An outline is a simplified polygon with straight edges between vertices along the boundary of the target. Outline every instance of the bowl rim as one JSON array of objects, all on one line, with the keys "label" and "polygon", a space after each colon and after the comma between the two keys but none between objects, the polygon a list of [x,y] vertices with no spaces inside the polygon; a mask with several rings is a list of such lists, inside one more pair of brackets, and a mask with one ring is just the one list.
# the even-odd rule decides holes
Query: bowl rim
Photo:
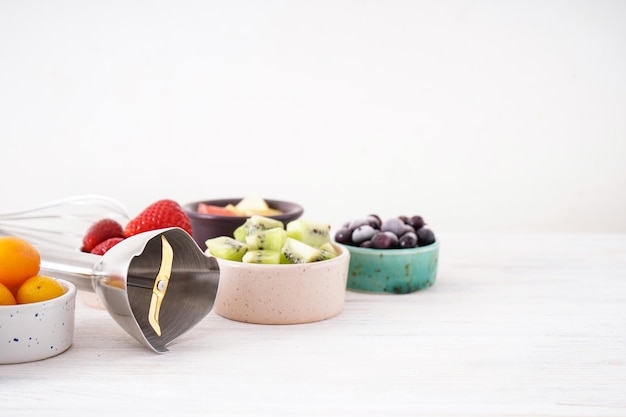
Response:
[{"label": "bowl rim", "polygon": [[58,281],[65,289],[65,293],[57,297],[47,300],[31,303],[27,303],[8,305],[0,305],[0,310],[5,309],[8,311],[9,308],[15,309],[17,307],[21,309],[31,307],[35,308],[45,305],[43,304],[51,305],[49,304],[64,303],[70,300],[75,297],[77,293],[77,289],[75,285],[69,281],[60,278],[50,277]]},{"label": "bowl rim", "polygon": [[286,270],[290,268],[295,269],[301,269],[308,266],[313,267],[323,267],[331,262],[338,262],[346,258],[349,258],[349,252],[343,249],[342,245],[332,242],[333,246],[341,252],[338,255],[330,259],[319,261],[296,264],[270,264],[248,263],[215,257],[218,262],[221,263],[232,266],[234,268],[258,268],[259,270],[273,268],[280,268]]},{"label": "bowl rim", "polygon": [[[243,197],[233,197],[229,198],[217,198],[201,200],[186,203],[181,206],[188,216],[200,219],[218,219],[222,220],[229,219],[246,219],[251,216],[229,216],[209,214],[199,213],[197,211],[197,207],[200,203],[220,205],[221,204],[235,204],[243,199]],[[303,206],[297,203],[291,201],[266,198],[265,201],[271,209],[278,204],[286,204],[292,206],[291,210],[282,212],[281,214],[267,216],[267,217],[282,220],[285,218],[292,217],[295,215],[302,215],[304,211]]]},{"label": "bowl rim", "polygon": [[399,256],[406,255],[427,253],[438,249],[440,243],[439,239],[428,245],[409,248],[395,248],[389,249],[367,248],[336,243],[344,247],[352,253],[366,255],[378,255],[383,254],[393,256]]}]

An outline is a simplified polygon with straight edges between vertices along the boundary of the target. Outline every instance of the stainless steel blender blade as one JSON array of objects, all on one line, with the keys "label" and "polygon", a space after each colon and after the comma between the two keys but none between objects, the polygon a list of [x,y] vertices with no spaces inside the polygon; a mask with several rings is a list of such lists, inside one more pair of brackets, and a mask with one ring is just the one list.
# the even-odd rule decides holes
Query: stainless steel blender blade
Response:
[{"label": "stainless steel blender blade", "polygon": [[219,267],[215,258],[206,255],[188,233],[179,228],[168,228],[141,233],[125,239],[113,247],[102,256],[48,247],[40,247],[42,273],[66,279],[76,284],[79,289],[95,291],[109,313],[125,331],[145,346],[156,352],[166,352],[168,344],[193,327],[210,312],[214,304],[219,281]]}]

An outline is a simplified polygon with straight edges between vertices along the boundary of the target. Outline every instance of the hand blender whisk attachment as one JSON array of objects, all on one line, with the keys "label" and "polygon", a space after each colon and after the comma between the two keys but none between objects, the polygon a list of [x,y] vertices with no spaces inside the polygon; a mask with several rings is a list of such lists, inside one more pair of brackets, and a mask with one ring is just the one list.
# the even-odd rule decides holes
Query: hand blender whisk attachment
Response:
[{"label": "hand blender whisk attachment", "polygon": [[130,217],[125,207],[115,199],[100,195],[78,195],[55,200],[23,210],[0,214],[0,234],[19,236],[34,244],[46,244],[56,246],[63,246],[73,249],[79,249],[83,238],[88,228],[97,221],[104,218],[110,218],[119,222],[123,225],[129,221]]},{"label": "hand blender whisk attachment", "polygon": [[192,328],[210,312],[215,302],[219,280],[219,267],[215,258],[206,256],[189,234],[181,228],[173,227],[141,233],[125,239],[113,247],[102,256],[51,246],[36,238],[34,243],[40,252],[42,273],[65,279],[75,284],[79,290],[95,291],[108,312],[125,331],[146,347],[157,353],[162,353],[168,350],[166,346],[178,337]]}]

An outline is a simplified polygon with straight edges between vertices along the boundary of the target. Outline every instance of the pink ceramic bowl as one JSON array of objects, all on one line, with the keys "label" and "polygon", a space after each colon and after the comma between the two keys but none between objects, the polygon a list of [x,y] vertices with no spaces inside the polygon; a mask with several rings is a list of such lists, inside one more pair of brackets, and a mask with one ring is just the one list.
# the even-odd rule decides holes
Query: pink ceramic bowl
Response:
[{"label": "pink ceramic bowl", "polygon": [[220,280],[214,309],[217,314],[228,319],[255,324],[298,324],[319,321],[333,317],[343,310],[345,300],[350,253],[342,247],[336,246],[339,255],[333,259],[303,264],[253,264],[217,259],[220,267]]}]

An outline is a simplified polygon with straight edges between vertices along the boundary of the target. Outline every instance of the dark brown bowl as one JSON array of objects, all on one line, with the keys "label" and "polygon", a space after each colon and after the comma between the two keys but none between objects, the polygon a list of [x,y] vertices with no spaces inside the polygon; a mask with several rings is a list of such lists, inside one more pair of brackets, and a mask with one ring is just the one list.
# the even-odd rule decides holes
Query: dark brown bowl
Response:
[{"label": "dark brown bowl", "polygon": [[[224,216],[205,214],[201,214],[197,212],[198,205],[201,203],[212,205],[223,206],[230,204],[236,205],[243,198],[222,198],[224,199],[203,200],[184,204],[182,207],[190,219],[192,230],[192,236],[202,250],[206,250],[205,242],[209,239],[220,236],[228,236],[232,237],[235,229],[244,223],[248,217],[242,216]],[[304,211],[303,207],[298,204],[291,202],[279,200],[265,199],[270,208],[281,210],[282,214],[267,217],[280,220],[285,226],[288,222],[300,218]]]}]

